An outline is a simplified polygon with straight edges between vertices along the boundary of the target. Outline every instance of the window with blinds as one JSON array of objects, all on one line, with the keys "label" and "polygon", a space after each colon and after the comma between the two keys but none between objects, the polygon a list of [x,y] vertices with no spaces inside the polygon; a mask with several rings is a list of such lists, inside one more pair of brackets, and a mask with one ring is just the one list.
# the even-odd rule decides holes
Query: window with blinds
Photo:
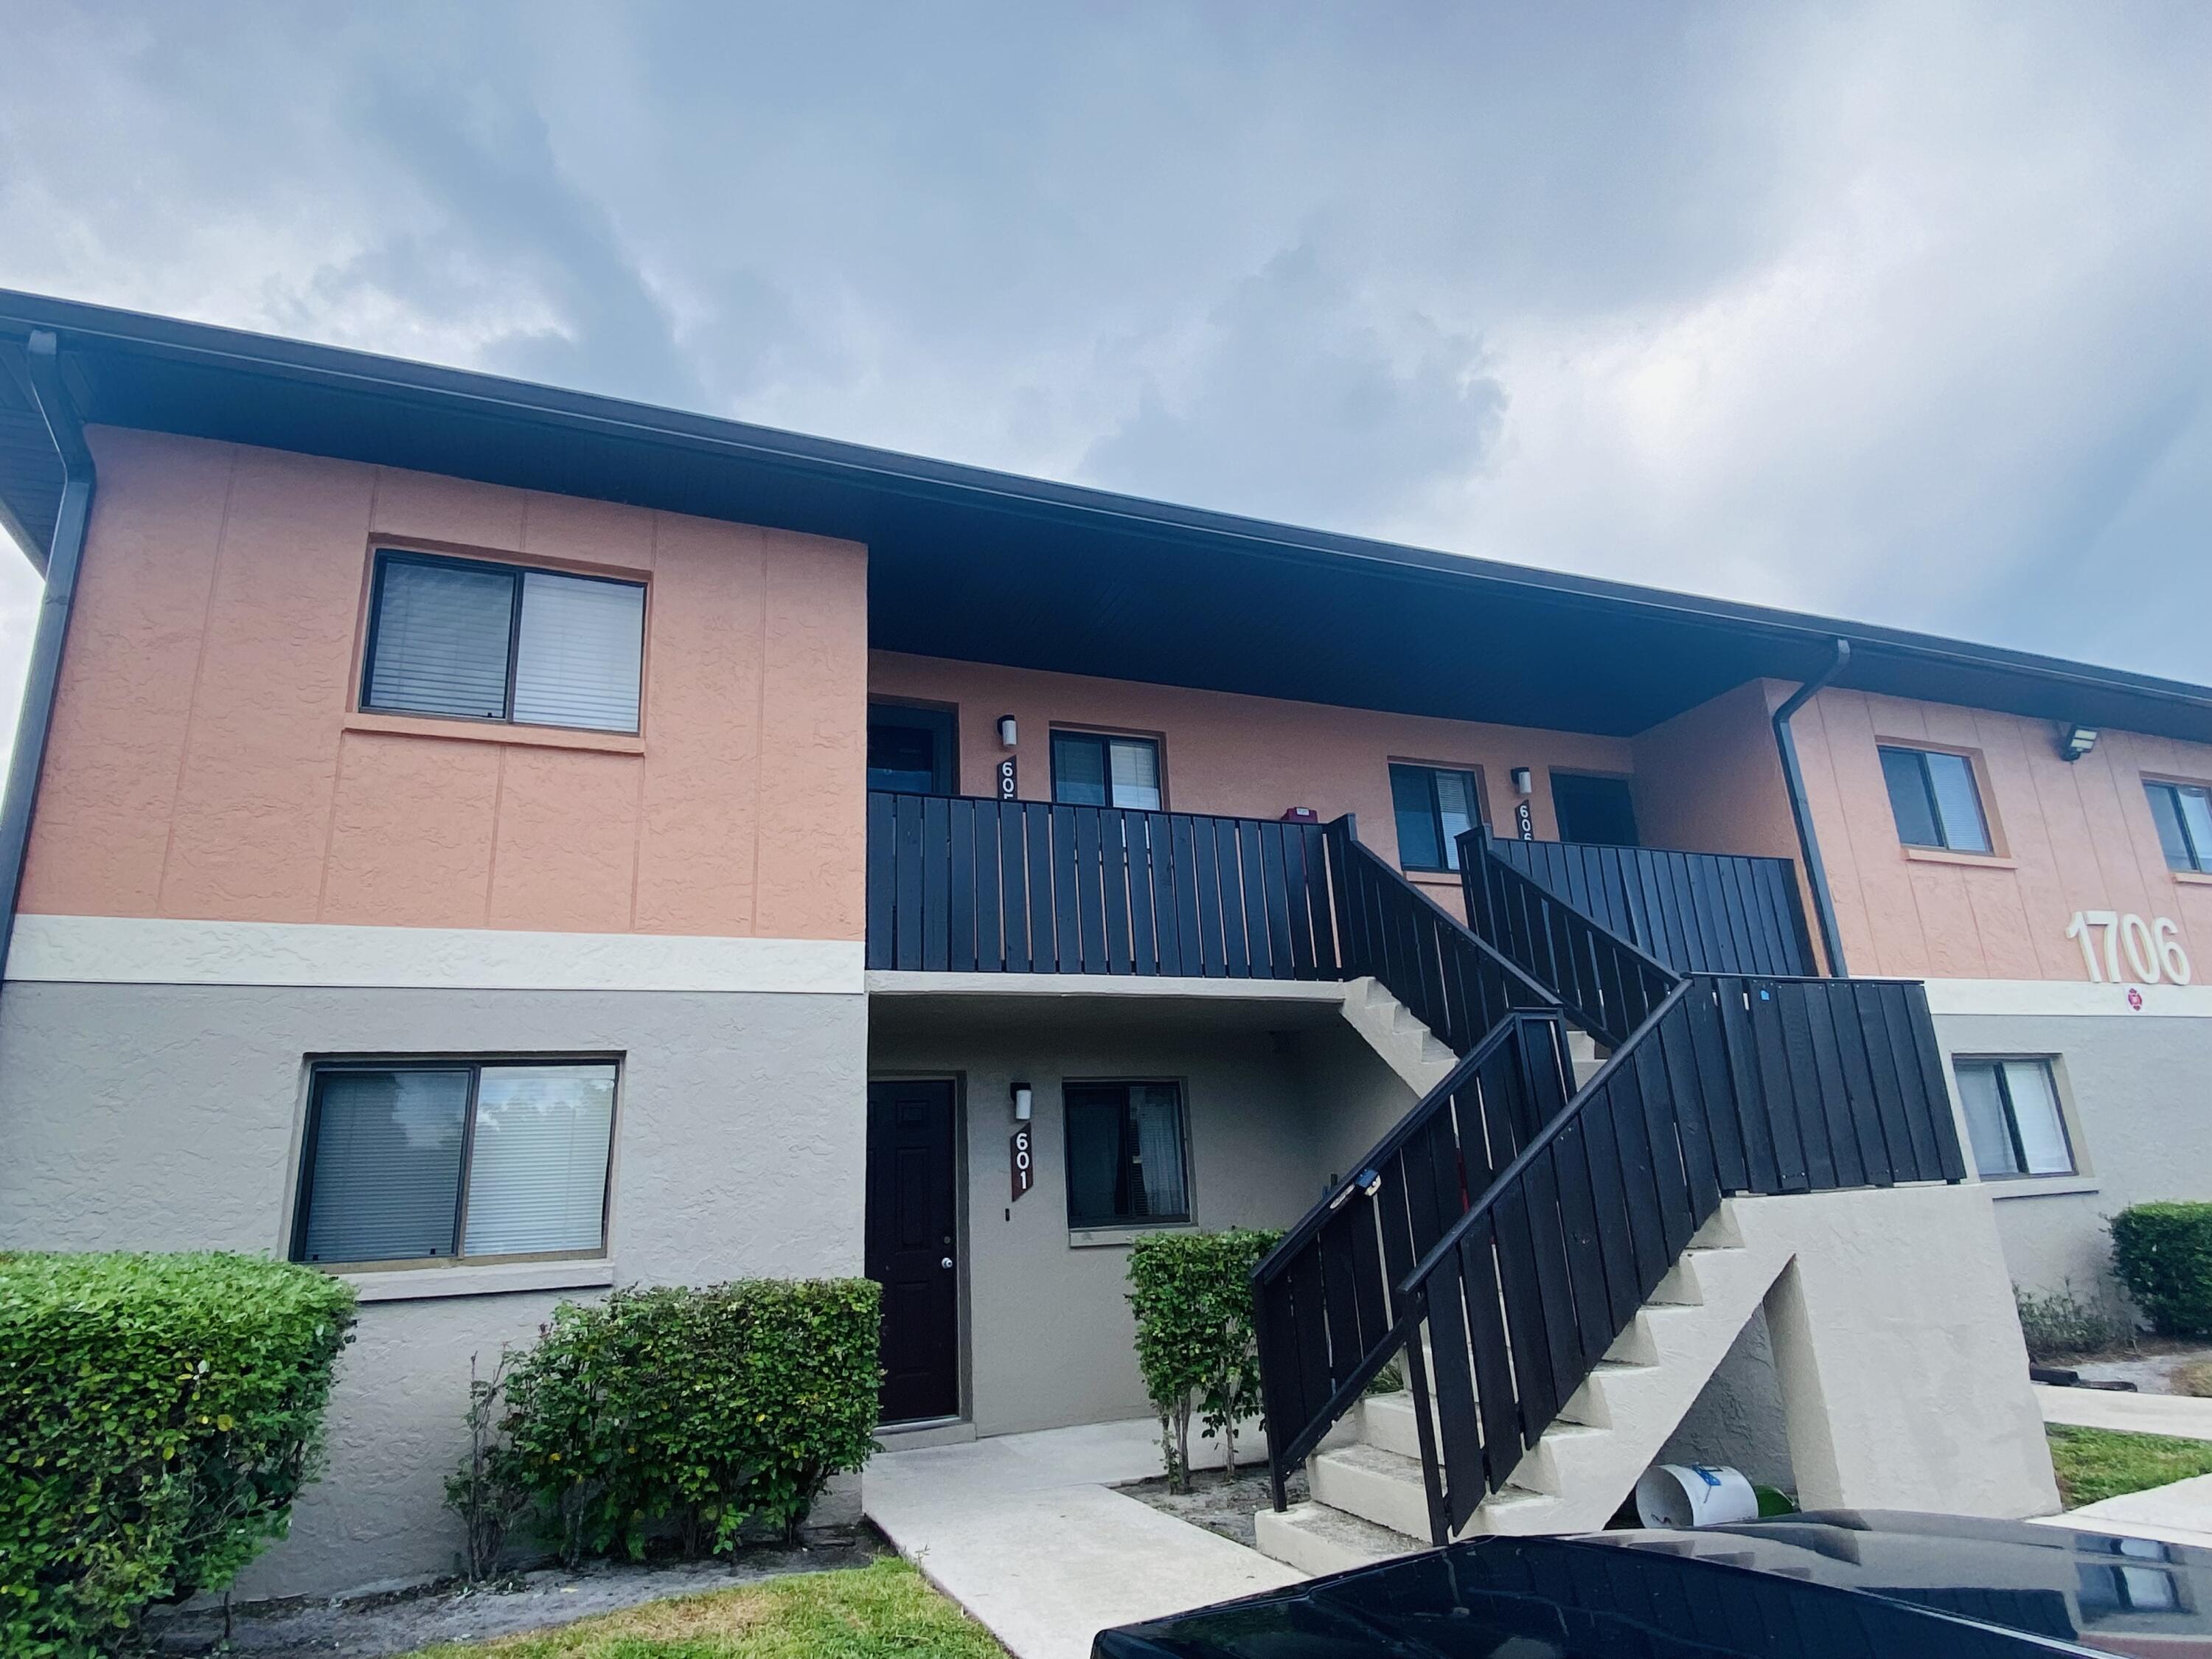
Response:
[{"label": "window with blinds", "polygon": [[625,732],[639,730],[645,588],[641,584],[386,550],[378,555],[362,699],[365,709]]},{"label": "window with blinds", "polygon": [[294,1255],[300,1261],[325,1264],[596,1253],[602,1250],[617,1077],[613,1062],[440,1063],[324,1066],[314,1072]]}]

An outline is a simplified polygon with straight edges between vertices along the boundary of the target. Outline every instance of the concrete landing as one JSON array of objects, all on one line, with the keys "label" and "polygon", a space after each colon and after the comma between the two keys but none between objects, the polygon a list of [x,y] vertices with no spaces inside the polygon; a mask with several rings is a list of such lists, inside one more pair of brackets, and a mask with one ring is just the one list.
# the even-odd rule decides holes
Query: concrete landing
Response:
[{"label": "concrete landing", "polygon": [[1304,1574],[1108,1488],[1161,1473],[1156,1424],[1145,1419],[986,1439],[878,1455],[864,1475],[864,1507],[869,1517],[930,1581],[985,1626],[1018,1659],[1085,1659],[1097,1631],[1302,1582]]}]

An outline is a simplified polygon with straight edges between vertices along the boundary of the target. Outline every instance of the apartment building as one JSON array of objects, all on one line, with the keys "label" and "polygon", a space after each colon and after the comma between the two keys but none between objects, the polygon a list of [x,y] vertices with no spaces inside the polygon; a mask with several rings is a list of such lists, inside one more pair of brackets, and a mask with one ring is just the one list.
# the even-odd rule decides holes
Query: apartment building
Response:
[{"label": "apartment building", "polygon": [[[567,392],[28,295],[0,294],[0,508],[49,581],[0,842],[13,901],[0,1001],[0,1248],[258,1249],[346,1273],[366,1304],[334,1411],[330,1472],[248,1588],[327,1592],[448,1567],[453,1534],[439,1507],[471,1359],[529,1340],[556,1302],[617,1284],[866,1272],[885,1285],[884,1437],[903,1444],[1145,1416],[1123,1290],[1128,1244],[1157,1228],[1292,1227],[1261,1288],[1271,1455],[1312,1470],[1316,1504],[1269,1515],[1268,1547],[1313,1567],[1451,1532],[1596,1525],[1661,1448],[1746,1401],[1814,1499],[2021,1515],[2054,1506],[2008,1288],[2098,1282],[2100,1214],[2141,1198],[2206,1196],[2212,1153],[2197,1102],[2212,1053],[2212,992],[2190,982],[2212,930],[2212,690],[1959,642],[1541,573],[1160,505]],[[1393,1363],[1413,1386],[1362,1401]]]}]

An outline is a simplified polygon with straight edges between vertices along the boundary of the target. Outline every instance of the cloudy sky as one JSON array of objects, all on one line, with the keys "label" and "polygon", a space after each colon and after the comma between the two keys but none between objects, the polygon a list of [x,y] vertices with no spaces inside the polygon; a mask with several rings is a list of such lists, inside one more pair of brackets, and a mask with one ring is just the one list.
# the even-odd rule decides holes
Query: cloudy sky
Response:
[{"label": "cloudy sky", "polygon": [[[0,283],[503,373],[1014,470],[1513,560],[1929,629],[2193,679],[2212,672],[2212,5],[2081,3],[1455,5],[620,4],[129,5],[0,0]],[[0,695],[18,683],[33,584],[15,560],[0,560]]]}]

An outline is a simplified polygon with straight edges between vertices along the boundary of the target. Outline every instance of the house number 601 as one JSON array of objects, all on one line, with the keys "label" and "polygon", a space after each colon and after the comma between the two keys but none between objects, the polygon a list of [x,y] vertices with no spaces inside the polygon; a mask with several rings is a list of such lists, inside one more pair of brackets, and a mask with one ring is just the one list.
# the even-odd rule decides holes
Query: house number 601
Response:
[{"label": "house number 601", "polygon": [[[2170,918],[2160,916],[2147,923],[2142,915],[2104,910],[2075,912],[2065,935],[2079,944],[2087,975],[2092,981],[2119,981],[2123,978],[2121,958],[2123,950],[2133,979],[2154,985],[2162,980],[2185,985],[2191,980],[2191,964],[2180,940],[2178,925]],[[2090,934],[2102,929],[2101,953]]]}]

